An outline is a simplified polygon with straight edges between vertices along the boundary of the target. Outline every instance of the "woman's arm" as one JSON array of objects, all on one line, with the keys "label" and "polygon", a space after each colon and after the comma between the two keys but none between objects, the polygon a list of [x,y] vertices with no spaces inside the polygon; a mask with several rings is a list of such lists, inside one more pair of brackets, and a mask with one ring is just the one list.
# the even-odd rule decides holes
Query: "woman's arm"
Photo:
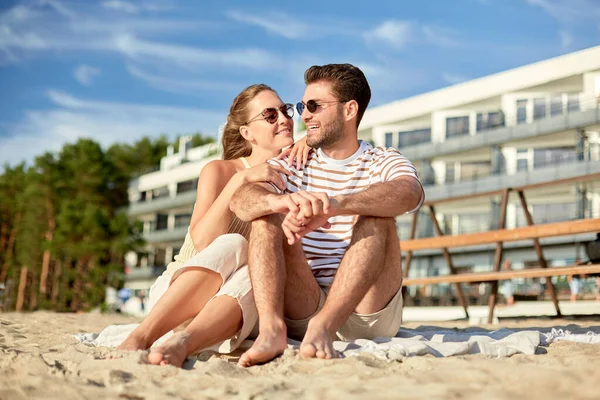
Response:
[{"label": "woman's arm", "polygon": [[244,182],[243,175],[235,173],[235,169],[223,161],[217,160],[209,163],[203,168],[199,178],[196,201],[190,224],[190,234],[196,250],[201,251],[221,235],[226,234],[231,220],[231,213],[229,206],[233,194]]},{"label": "woman's arm", "polygon": [[271,182],[281,189],[285,189],[285,181],[281,174],[289,176],[289,172],[280,166],[263,163],[236,173],[235,168],[225,161],[215,160],[206,165],[201,172],[198,184],[196,203],[190,224],[190,234],[196,250],[200,251],[205,248],[218,237],[227,233],[231,218],[230,203],[234,193],[246,183],[255,182]]}]

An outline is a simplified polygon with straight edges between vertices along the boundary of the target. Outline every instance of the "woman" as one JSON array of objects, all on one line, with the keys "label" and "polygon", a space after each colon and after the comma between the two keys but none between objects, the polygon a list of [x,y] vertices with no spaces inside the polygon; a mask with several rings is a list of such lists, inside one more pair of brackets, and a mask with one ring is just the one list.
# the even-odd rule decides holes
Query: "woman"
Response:
[{"label": "woman", "polygon": [[[229,209],[229,203],[234,192],[245,183],[269,181],[283,190],[286,186],[282,174],[288,173],[278,166],[266,164],[267,160],[280,154],[282,148],[293,144],[293,106],[282,102],[275,91],[268,86],[260,84],[248,87],[236,97],[231,107],[222,137],[223,160],[212,161],[203,168],[199,178],[196,202],[188,232],[180,252],[150,290],[150,304],[157,300],[150,313],[118,348],[125,350],[147,349],[162,336],[187,321],[185,328],[176,332],[163,344],[151,350],[148,359],[153,364],[181,366],[187,356],[197,351],[216,345],[219,352],[226,353],[235,350],[244,339],[250,335],[256,325],[257,317],[246,261],[250,225],[238,219]],[[290,154],[290,158],[305,162],[310,149],[302,141],[284,154]]]}]

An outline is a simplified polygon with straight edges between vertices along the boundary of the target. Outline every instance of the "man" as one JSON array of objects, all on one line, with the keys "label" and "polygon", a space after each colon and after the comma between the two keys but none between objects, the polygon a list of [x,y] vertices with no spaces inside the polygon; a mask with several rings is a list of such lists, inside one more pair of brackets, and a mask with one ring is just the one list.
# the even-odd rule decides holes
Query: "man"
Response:
[{"label": "man", "polygon": [[334,337],[346,340],[396,335],[402,321],[401,258],[394,216],[418,210],[424,199],[423,189],[412,164],[395,149],[372,148],[369,144],[358,140],[358,126],[370,100],[370,89],[363,72],[348,63],[310,67],[305,74],[306,90],[302,101],[297,108],[307,128],[307,144],[314,149],[303,169],[288,166],[285,160],[273,161],[291,171],[284,193],[268,184],[249,184],[239,189],[232,199],[231,208],[240,219],[252,222],[248,263],[259,317],[259,334],[253,346],[240,358],[239,365],[248,366],[268,361],[281,354],[287,346],[287,336],[301,341],[300,352],[302,357],[331,358],[337,356],[331,343]]}]

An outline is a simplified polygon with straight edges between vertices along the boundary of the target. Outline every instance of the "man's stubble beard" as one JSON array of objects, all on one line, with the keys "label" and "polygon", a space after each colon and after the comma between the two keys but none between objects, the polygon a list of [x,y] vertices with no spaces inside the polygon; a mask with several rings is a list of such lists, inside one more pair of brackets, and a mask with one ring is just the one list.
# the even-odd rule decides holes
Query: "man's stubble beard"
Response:
[{"label": "man's stubble beard", "polygon": [[340,117],[322,126],[321,127],[321,133],[319,137],[307,137],[307,145],[312,148],[317,149],[319,148],[326,149],[330,147],[339,141],[343,136],[343,122]]}]

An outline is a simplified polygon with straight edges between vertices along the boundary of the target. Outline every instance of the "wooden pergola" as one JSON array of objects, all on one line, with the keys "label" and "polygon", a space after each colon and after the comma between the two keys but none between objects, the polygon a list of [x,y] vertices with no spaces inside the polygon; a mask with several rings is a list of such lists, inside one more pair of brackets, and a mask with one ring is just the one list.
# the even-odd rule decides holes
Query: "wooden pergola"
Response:
[{"label": "wooden pergola", "polygon": [[[525,191],[546,186],[566,184],[600,179],[600,173],[586,175],[534,184],[436,200],[424,202],[424,207],[429,207],[429,214],[437,237],[415,239],[416,230],[419,213],[413,213],[409,240],[401,242],[401,248],[406,254],[403,273],[404,279],[403,286],[419,284],[454,283],[458,299],[468,319],[468,306],[460,284],[472,282],[491,282],[492,290],[489,300],[489,309],[488,322],[492,321],[497,298],[499,280],[521,277],[546,277],[558,275],[592,273],[600,272],[600,266],[592,265],[568,268],[549,268],[538,239],[548,237],[587,233],[600,231],[600,219],[586,219],[539,225],[535,224],[528,208]],[[435,206],[438,204],[466,200],[478,197],[488,197],[497,195],[502,196],[497,230],[478,233],[448,236],[444,235],[437,220]],[[492,272],[483,273],[457,274],[449,249],[452,248],[496,243]],[[500,271],[503,252],[503,242],[532,240],[540,267],[537,271]],[[451,275],[408,279],[414,250],[441,249]],[[509,195],[514,192],[518,195],[528,226],[506,230],[506,215]],[[550,281],[548,287],[557,315],[561,316],[555,286]]]}]

